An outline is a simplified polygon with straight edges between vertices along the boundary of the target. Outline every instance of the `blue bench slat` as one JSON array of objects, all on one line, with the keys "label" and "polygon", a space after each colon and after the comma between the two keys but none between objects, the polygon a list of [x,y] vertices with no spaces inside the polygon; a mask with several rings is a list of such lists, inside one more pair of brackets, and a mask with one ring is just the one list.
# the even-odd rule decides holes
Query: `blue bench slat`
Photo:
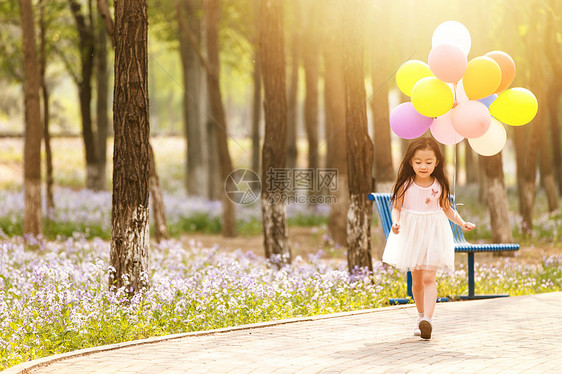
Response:
[{"label": "blue bench slat", "polygon": [[[519,250],[520,246],[516,243],[504,243],[490,244],[486,243],[480,244],[473,244],[466,241],[461,227],[450,221],[449,222],[453,234],[455,246],[454,247],[455,252],[468,253],[468,275],[469,293],[468,298],[472,299],[477,298],[493,297],[508,296],[506,295],[496,295],[474,296],[474,253],[479,252],[492,252],[515,251]],[[391,212],[392,208],[391,203],[391,194],[387,193],[371,193],[368,197],[370,201],[375,201],[385,236],[386,239],[391,231],[392,223]],[[408,283],[408,295],[411,295],[411,280]],[[453,208],[455,207],[455,202],[452,196],[451,201]]]}]

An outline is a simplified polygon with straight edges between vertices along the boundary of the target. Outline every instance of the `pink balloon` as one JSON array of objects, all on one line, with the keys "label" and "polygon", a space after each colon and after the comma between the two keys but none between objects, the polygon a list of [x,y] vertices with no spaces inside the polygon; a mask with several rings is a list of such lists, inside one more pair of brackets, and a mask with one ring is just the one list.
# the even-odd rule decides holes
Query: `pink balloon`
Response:
[{"label": "pink balloon", "polygon": [[487,107],[481,102],[475,100],[471,100],[457,105],[452,111],[452,120],[453,126],[457,133],[466,138],[477,138],[485,134],[488,129],[489,129],[491,121],[491,116]]},{"label": "pink balloon", "polygon": [[457,133],[454,128],[452,122],[452,109],[445,114],[434,119],[430,129],[432,136],[439,142],[446,145],[453,145],[458,143],[464,139],[464,137]]},{"label": "pink balloon", "polygon": [[445,82],[454,83],[458,82],[463,76],[467,68],[467,58],[462,49],[455,45],[446,43],[441,43],[431,49],[428,58],[428,64],[433,74],[439,79]]},{"label": "pink balloon", "polygon": [[397,106],[392,112],[390,116],[390,125],[394,133],[400,137],[406,139],[412,139],[420,136],[428,130],[433,120],[431,117],[424,116],[418,113],[411,102],[406,102]]}]

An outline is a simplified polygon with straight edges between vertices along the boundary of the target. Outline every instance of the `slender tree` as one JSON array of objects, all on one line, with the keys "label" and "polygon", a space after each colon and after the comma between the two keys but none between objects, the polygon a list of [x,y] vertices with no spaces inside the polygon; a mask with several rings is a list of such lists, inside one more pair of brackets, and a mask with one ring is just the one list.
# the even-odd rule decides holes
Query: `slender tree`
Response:
[{"label": "slender tree", "polygon": [[[256,171],[260,170],[260,131],[261,109],[262,94],[261,93],[262,88],[261,81],[261,70],[259,60],[259,41],[257,38],[259,35],[255,34],[250,43],[254,46],[254,59],[253,82],[252,113],[252,128],[251,132],[252,140],[252,170]],[[255,28],[257,31],[259,28],[259,20],[257,16],[259,9],[259,0],[253,0],[253,5]]]},{"label": "slender tree", "polygon": [[373,93],[370,101],[373,120],[374,154],[374,165],[376,184],[377,189],[382,192],[387,192],[391,190],[392,184],[395,178],[395,173],[393,167],[391,145],[391,138],[389,122],[389,103],[388,99],[389,89],[389,78],[393,75],[389,65],[389,55],[388,51],[390,47],[389,39],[386,32],[390,25],[390,19],[384,15],[389,13],[388,12],[384,2],[379,2],[373,11],[369,13],[371,17],[372,32],[371,57],[371,77],[373,89]]},{"label": "slender tree", "polygon": [[160,243],[163,240],[170,238],[168,231],[163,198],[160,187],[159,182],[154,154],[152,146],[149,143],[149,160],[150,164],[149,185],[149,192],[151,197],[154,221],[154,230],[156,242]]},{"label": "slender tree", "polygon": [[293,11],[294,25],[290,29],[290,50],[289,52],[291,61],[290,70],[290,78],[288,83],[287,96],[288,115],[287,126],[287,144],[286,148],[287,156],[287,167],[293,169],[297,167],[298,147],[297,149],[298,101],[297,97],[298,95],[299,71],[300,50],[301,30],[300,26],[302,17],[302,5],[300,0],[293,0],[291,3]]},{"label": "slender tree", "polygon": [[[308,162],[307,167],[316,170],[319,168],[319,154],[318,149],[319,139],[319,123],[318,119],[319,97],[319,63],[320,51],[318,17],[310,16],[305,18],[305,22],[302,54],[305,77],[305,84],[304,121],[306,130],[308,147]],[[320,3],[316,0],[310,0],[305,2],[304,14],[311,15],[318,13]],[[316,184],[313,180],[313,192],[316,190]]]},{"label": "slender tree", "polygon": [[92,124],[91,108],[92,90],[92,86],[91,82],[94,71],[94,59],[92,58],[95,54],[94,31],[92,7],[92,0],[88,0],[87,4],[88,10],[86,16],[82,10],[82,6],[80,2],[76,0],[68,0],[72,14],[76,24],[79,40],[78,46],[79,50],[81,72],[79,76],[76,76],[79,94],[80,108],[82,119],[82,132],[85,150],[86,166],[86,187],[96,190],[103,189],[103,184],[100,180],[98,161],[98,151],[96,148],[96,138]]},{"label": "slender tree", "polygon": [[96,111],[97,137],[96,146],[97,154],[96,173],[97,179],[96,186],[100,189],[105,190],[106,186],[107,144],[107,137],[109,129],[108,107],[109,85],[109,77],[108,66],[106,26],[104,24],[104,20],[101,14],[99,2],[98,3],[98,12],[95,34],[97,48],[95,58],[96,64],[95,68],[96,86]]},{"label": "slender tree", "polygon": [[[205,5],[205,20],[207,44],[208,66],[207,81],[207,85],[211,109],[214,120],[217,147],[215,148],[218,154],[221,178],[223,184],[233,170],[232,162],[230,156],[227,139],[228,139],[226,117],[222,100],[222,96],[219,82],[219,44],[218,33],[219,11],[219,4],[218,0],[206,0]],[[231,237],[236,235],[235,213],[235,208],[234,204],[227,196],[223,189],[221,195],[223,202],[223,219],[222,234],[226,237]]]},{"label": "slender tree", "polygon": [[549,6],[546,10],[546,21],[544,30],[545,46],[545,55],[548,62],[554,79],[549,79],[548,88],[547,100],[546,104],[548,107],[551,137],[550,135],[552,151],[554,172],[558,186],[558,194],[562,196],[562,153],[560,127],[560,121],[558,120],[559,106],[562,90],[562,52],[557,36],[562,33],[561,19],[562,15],[562,2],[555,0],[549,0],[548,4]]},{"label": "slender tree", "polygon": [[347,216],[348,220],[347,232],[348,236],[348,249],[347,256],[349,272],[353,272],[356,267],[372,269],[371,246],[371,234],[372,204],[368,199],[368,194],[372,192],[373,184],[372,172],[373,156],[373,144],[369,136],[366,111],[366,97],[364,84],[363,31],[364,16],[366,11],[366,0],[346,0],[344,10],[344,23],[343,64],[346,100],[346,134],[348,175],[350,199],[350,205]]},{"label": "slender tree", "polygon": [[110,261],[112,268],[109,278],[109,286],[124,287],[128,293],[135,293],[148,284],[149,256],[149,212],[148,208],[150,163],[149,156],[149,134],[148,61],[148,33],[147,0],[115,0],[115,67],[113,116],[115,139],[114,145],[113,170],[112,238],[111,242]]},{"label": "slender tree", "polygon": [[343,63],[341,51],[343,47],[343,28],[341,15],[342,7],[339,0],[329,0],[324,3],[322,16],[323,26],[323,43],[324,81],[324,104],[326,121],[327,167],[337,169],[337,176],[336,203],[330,206],[330,211],[328,219],[328,229],[332,238],[343,247],[347,247],[347,212],[349,208],[349,193],[348,186],[345,132],[346,128],[345,107],[345,93],[343,71]]},{"label": "slender tree", "polygon": [[[536,185],[536,176],[540,143],[540,137],[544,134],[546,109],[543,105],[539,105],[537,116],[533,120],[530,125],[517,127],[514,130],[514,137],[516,148],[516,159],[518,187],[520,207],[520,213],[522,217],[521,229],[524,234],[531,235],[533,226],[533,209],[535,201]],[[541,43],[533,43],[539,36],[539,28],[543,26],[542,18],[544,13],[536,0],[527,4],[529,12],[529,32],[525,36],[527,47],[527,55],[529,63],[530,75],[529,85],[539,103],[543,102],[546,91],[546,85],[541,56],[542,50]],[[533,42],[532,48],[529,43]]]},{"label": "slender tree", "polygon": [[202,89],[202,69],[196,53],[189,41],[190,34],[196,39],[198,45],[201,41],[201,22],[197,14],[202,8],[201,0],[175,0],[179,34],[180,52],[183,74],[184,100],[183,104],[184,126],[187,145],[186,187],[188,194],[198,196],[207,196],[209,188],[208,159],[206,123],[201,120],[201,111]]},{"label": "slender tree", "polygon": [[277,183],[275,172],[286,167],[286,155],[285,151],[287,124],[287,109],[285,79],[285,66],[283,24],[283,0],[261,0],[259,17],[260,21],[260,60],[264,90],[264,105],[265,127],[264,141],[262,153],[262,216],[265,254],[266,258],[271,259],[278,265],[291,262],[291,251],[288,238],[288,230],[286,220],[286,205],[284,201],[269,200],[277,194],[285,193],[282,181]]},{"label": "slender tree", "polygon": [[43,103],[43,134],[45,149],[46,179],[46,200],[47,216],[50,216],[54,210],[55,206],[53,194],[53,174],[52,153],[49,128],[50,118],[50,97],[49,90],[46,79],[47,59],[47,46],[46,35],[47,23],[45,13],[46,3],[42,0],[40,0],[38,5],[39,11],[39,34],[40,44],[39,65],[41,85],[41,91]]},{"label": "slender tree", "polygon": [[42,220],[41,175],[41,147],[42,131],[39,93],[40,89],[40,79],[36,49],[33,8],[30,0],[19,0],[23,41],[24,69],[23,89],[24,91],[25,113],[24,165],[24,200],[25,204],[23,230],[25,234],[41,235],[43,230]]}]

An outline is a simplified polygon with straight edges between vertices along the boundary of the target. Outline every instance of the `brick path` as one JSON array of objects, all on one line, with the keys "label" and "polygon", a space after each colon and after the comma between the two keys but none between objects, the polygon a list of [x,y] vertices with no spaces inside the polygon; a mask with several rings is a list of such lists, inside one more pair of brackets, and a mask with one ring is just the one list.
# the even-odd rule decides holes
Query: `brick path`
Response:
[{"label": "brick path", "polygon": [[68,358],[37,367],[36,362],[22,364],[7,370],[5,373],[184,373],[403,373],[549,373],[560,372],[562,365],[562,292],[554,293],[464,302],[437,304],[432,340],[425,341],[411,334],[417,311],[412,306],[383,308],[365,312],[339,314],[272,325],[185,336],[161,341],[126,347]]}]

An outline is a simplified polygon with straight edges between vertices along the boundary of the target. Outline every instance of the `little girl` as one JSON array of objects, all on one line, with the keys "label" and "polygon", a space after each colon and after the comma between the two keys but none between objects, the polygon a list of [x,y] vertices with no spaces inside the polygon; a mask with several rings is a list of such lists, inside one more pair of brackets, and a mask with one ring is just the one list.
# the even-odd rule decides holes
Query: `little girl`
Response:
[{"label": "little girl", "polygon": [[409,145],[399,169],[397,180],[393,188],[392,231],[389,235],[383,256],[382,261],[400,269],[412,271],[412,290],[419,317],[413,334],[424,339],[431,339],[432,319],[437,297],[436,282],[436,270],[454,270],[454,238],[447,218],[461,227],[465,232],[475,228],[474,223],[466,222],[451,208],[449,184],[444,172],[444,158],[436,141],[431,138],[417,138]]}]

